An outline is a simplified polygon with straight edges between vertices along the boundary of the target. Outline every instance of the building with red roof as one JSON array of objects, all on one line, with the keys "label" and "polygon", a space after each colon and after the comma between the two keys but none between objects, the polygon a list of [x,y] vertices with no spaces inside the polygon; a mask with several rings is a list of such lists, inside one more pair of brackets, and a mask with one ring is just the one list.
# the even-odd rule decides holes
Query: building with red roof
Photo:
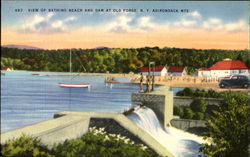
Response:
[{"label": "building with red roof", "polygon": [[6,66],[4,67],[0,70],[6,71],[10,71],[12,70],[8,67]]},{"label": "building with red roof", "polygon": [[173,67],[169,67],[167,71],[169,76],[183,76],[187,75],[186,68],[183,66],[171,66]]},{"label": "building with red roof", "polygon": [[224,77],[226,76],[238,74],[249,75],[250,72],[248,71],[250,70],[245,64],[245,63],[239,60],[227,60],[229,59],[221,61],[220,61],[216,63],[209,68],[207,69],[200,69],[196,70],[197,75],[200,76],[220,77]]},{"label": "building with red roof", "polygon": [[148,75],[149,69],[150,71],[151,73],[151,75],[153,75],[153,71],[154,71],[154,75],[157,76],[182,76],[187,75],[186,68],[182,66],[174,66],[167,68],[164,66],[154,66],[156,67],[151,67],[150,69],[148,67],[144,67],[140,68],[140,72],[144,75]]},{"label": "building with red roof", "polygon": [[140,72],[144,75],[148,75],[149,70],[151,74],[152,75],[153,75],[153,71],[154,71],[154,75],[157,76],[166,76],[167,74],[167,70],[165,66],[154,66],[156,67],[152,67],[149,69],[149,67],[144,67],[140,68]]}]

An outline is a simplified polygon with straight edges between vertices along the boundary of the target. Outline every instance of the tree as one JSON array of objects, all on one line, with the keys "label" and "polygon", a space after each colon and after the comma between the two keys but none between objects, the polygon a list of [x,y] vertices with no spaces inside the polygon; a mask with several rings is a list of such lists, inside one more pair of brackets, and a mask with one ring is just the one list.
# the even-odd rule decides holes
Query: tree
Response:
[{"label": "tree", "polygon": [[183,118],[188,119],[192,119],[194,115],[193,111],[189,108],[184,108],[184,111]]},{"label": "tree", "polygon": [[207,156],[216,157],[248,157],[249,135],[250,130],[249,125],[250,121],[250,117],[249,113],[250,107],[247,103],[240,103],[233,98],[226,100],[220,104],[218,112],[214,112],[214,114],[208,122],[207,126],[208,132],[205,138],[212,138],[212,144],[205,144],[201,149]]},{"label": "tree", "polygon": [[191,111],[198,112],[204,113],[205,112],[207,107],[207,103],[204,99],[198,98],[199,99],[195,99],[190,105],[190,108],[193,110]]},{"label": "tree", "polygon": [[[99,66],[103,63],[107,68],[107,70],[117,73],[130,72],[130,71],[137,72],[140,67],[148,65],[150,61],[154,61],[158,65],[179,66],[177,65],[187,66],[188,74],[192,74],[196,69],[201,68],[208,68],[217,62],[221,60],[226,58],[237,59],[242,59],[250,67],[249,54],[249,50],[201,50],[191,49],[169,48],[165,48],[161,49],[158,47],[146,47],[134,49],[135,48],[127,49],[116,48],[108,49],[110,48],[100,49],[71,49],[73,55],[79,53],[79,59],[88,72],[97,72],[106,71]],[[41,71],[45,69],[45,70],[62,71],[68,71],[69,67],[69,49],[49,50],[23,50],[17,49],[0,47],[2,51],[1,56],[1,61],[3,57],[4,58],[18,59],[31,67],[25,70],[37,70]],[[73,71],[82,71],[81,66],[73,66]],[[72,55],[72,61],[73,65],[77,65],[76,58]],[[51,64],[43,65],[40,63],[45,63],[46,62]],[[107,58],[113,58],[113,61],[109,59],[106,63]],[[53,68],[49,66],[53,64]],[[1,62],[1,66],[4,64]]]},{"label": "tree", "polygon": [[242,54],[241,53],[237,56],[236,60],[244,61]]},{"label": "tree", "polygon": [[193,119],[198,120],[203,120],[205,117],[204,113],[200,112],[195,112],[193,118]]},{"label": "tree", "polygon": [[184,110],[183,107],[179,106],[178,107],[174,107],[174,115],[178,115],[181,119],[182,118],[184,114]]}]

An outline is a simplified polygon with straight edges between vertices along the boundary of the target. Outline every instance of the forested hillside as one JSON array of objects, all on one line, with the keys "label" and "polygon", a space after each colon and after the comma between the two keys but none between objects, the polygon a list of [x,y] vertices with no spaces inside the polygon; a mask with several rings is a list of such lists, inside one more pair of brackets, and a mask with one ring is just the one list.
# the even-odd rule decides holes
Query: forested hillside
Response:
[{"label": "forested hillside", "polygon": [[[206,50],[190,49],[168,48],[148,47],[143,48],[133,48],[129,49],[113,48],[91,49],[72,49],[72,72],[84,72],[84,67],[86,68],[86,72],[104,73],[108,71],[111,73],[127,73],[131,71],[136,72],[143,66],[148,66],[150,61],[154,61],[156,65],[179,66],[186,66],[188,69],[188,73],[191,74],[197,69],[202,68],[208,68],[217,62],[226,58],[229,58],[233,60],[241,60],[246,63],[249,68],[250,66],[250,50]],[[45,71],[66,72],[70,71],[69,70],[70,49],[50,50],[26,50],[11,48],[7,48],[1,47],[1,67],[6,66],[11,67],[17,70]]]}]

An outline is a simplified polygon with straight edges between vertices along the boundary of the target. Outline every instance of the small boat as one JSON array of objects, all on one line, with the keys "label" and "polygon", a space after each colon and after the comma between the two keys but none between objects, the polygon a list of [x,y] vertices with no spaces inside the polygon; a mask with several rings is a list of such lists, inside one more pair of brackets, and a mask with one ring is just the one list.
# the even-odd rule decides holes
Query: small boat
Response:
[{"label": "small boat", "polygon": [[48,76],[50,75],[38,74],[32,74],[32,76]]},{"label": "small boat", "polygon": [[64,87],[90,87],[90,84],[77,84],[73,83],[75,84],[71,83],[59,83],[59,86]]},{"label": "small boat", "polygon": [[[62,87],[88,87],[90,90],[89,86],[90,88],[90,84],[83,84],[69,83],[59,83],[59,86]],[[71,67],[72,69],[71,64],[72,66],[71,61],[71,57],[72,59],[71,54],[71,50],[70,48],[70,53],[69,66],[70,64],[69,70],[71,74],[72,70]],[[84,67],[85,71],[86,71],[86,70]],[[70,74],[69,76],[71,76]],[[72,78],[71,79],[72,81]]]}]

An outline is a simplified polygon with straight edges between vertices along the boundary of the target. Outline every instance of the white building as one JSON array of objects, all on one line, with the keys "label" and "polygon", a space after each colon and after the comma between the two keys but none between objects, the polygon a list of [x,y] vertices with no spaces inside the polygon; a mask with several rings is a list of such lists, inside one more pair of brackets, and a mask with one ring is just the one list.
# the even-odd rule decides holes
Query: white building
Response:
[{"label": "white building", "polygon": [[167,71],[169,77],[170,76],[183,76],[187,75],[187,72],[185,67],[181,66],[171,66],[173,67],[169,67]]},{"label": "white building", "polygon": [[204,76],[217,78],[224,77],[237,74],[248,75],[250,74],[250,69],[241,61],[237,60],[231,61],[233,60],[223,60],[218,62],[209,68],[207,69],[200,69],[196,70],[197,77],[198,76]]},{"label": "white building", "polygon": [[196,69],[195,75],[197,76],[210,77],[210,69],[198,69],[197,71]]},{"label": "white building", "polygon": [[[151,67],[150,70],[150,74],[153,75],[153,71],[154,71],[154,75],[157,76],[166,76],[167,74],[167,70],[165,66],[154,66],[156,67]],[[144,75],[148,75],[149,69],[148,67],[142,67],[141,69],[140,67],[140,72]]]}]

